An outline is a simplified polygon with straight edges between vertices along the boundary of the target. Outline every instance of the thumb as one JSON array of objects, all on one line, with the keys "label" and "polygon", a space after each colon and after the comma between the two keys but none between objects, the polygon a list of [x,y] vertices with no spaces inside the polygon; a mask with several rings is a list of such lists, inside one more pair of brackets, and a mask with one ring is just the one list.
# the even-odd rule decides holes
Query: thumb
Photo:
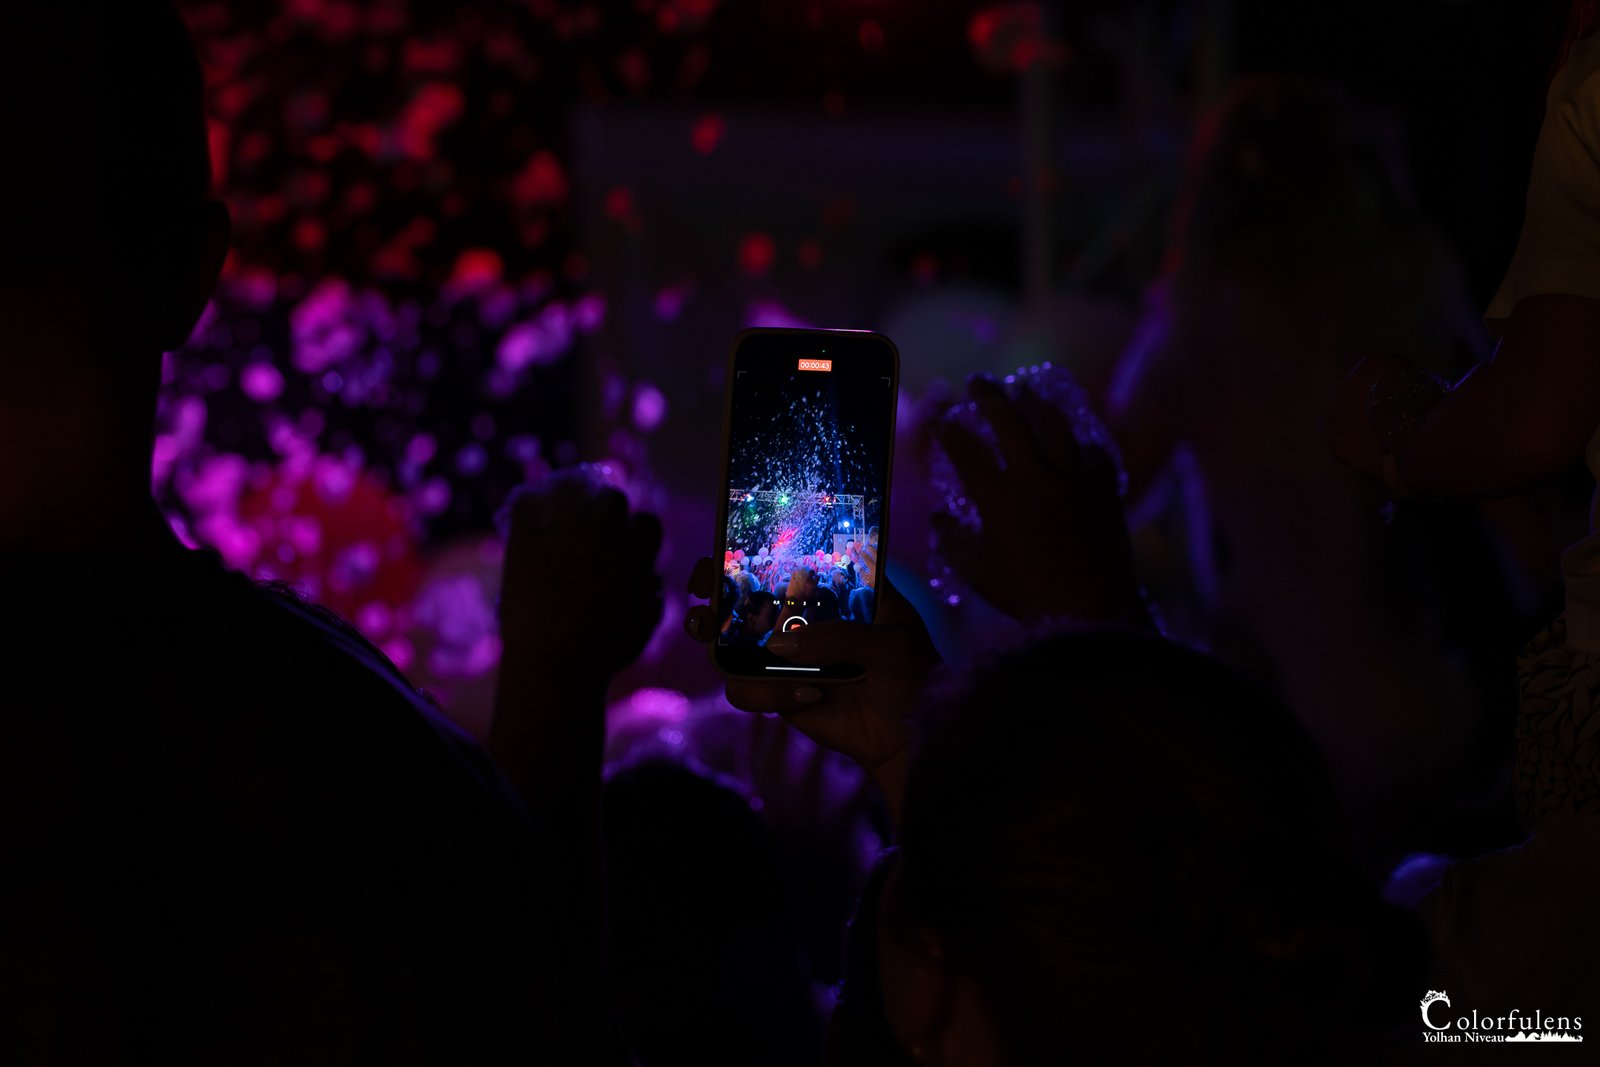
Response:
[{"label": "thumb", "polygon": [[908,645],[908,636],[900,626],[838,621],[827,621],[771,635],[766,646],[768,650],[794,663],[809,666],[821,666],[847,662],[870,668],[905,652]]},{"label": "thumb", "polygon": [[969,573],[983,558],[979,531],[956,516],[947,512],[936,512],[930,516],[929,521],[933,529],[936,550],[958,572]]},{"label": "thumb", "polygon": [[696,561],[689,579],[687,588],[690,595],[702,599],[709,600],[714,595],[718,581],[721,576],[713,560],[709,557],[702,557]]}]

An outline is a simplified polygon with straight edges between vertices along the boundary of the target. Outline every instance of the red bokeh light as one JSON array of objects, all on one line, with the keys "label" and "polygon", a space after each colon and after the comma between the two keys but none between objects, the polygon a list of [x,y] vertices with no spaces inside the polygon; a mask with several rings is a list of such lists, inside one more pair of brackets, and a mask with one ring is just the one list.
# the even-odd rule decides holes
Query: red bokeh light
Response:
[{"label": "red bokeh light", "polygon": [[744,272],[753,276],[762,276],[770,270],[775,258],[775,243],[770,235],[762,232],[753,232],[745,235],[741,240],[739,250],[739,265]]},{"label": "red bokeh light", "polygon": [[323,248],[326,242],[327,234],[326,227],[320,220],[309,217],[303,217],[295,221],[292,236],[292,240],[296,247],[305,252],[314,252]]},{"label": "red bokeh light", "polygon": [[706,114],[698,120],[691,135],[691,142],[696,152],[703,155],[709,155],[716,149],[726,131],[726,124],[722,116],[715,114]]},{"label": "red bokeh light", "polygon": [[634,203],[631,190],[626,186],[619,185],[612,188],[607,192],[604,204],[604,209],[607,216],[623,222],[633,216],[634,210]]},{"label": "red bokeh light", "polygon": [[452,271],[450,286],[474,290],[488,286],[500,281],[504,268],[501,256],[492,249],[474,248],[463,251],[458,257]]},{"label": "red bokeh light", "polygon": [[565,200],[568,194],[568,183],[565,172],[560,162],[552,152],[544,150],[536,153],[513,181],[512,196],[518,204],[529,207],[541,207],[557,205]]},{"label": "red bokeh light", "polygon": [[375,477],[324,462],[317,470],[282,469],[240,501],[239,519],[260,538],[256,567],[314,594],[319,601],[348,618],[373,601],[394,605],[409,604],[421,577],[420,558],[404,500],[391,494]]},{"label": "red bokeh light", "polygon": [[873,19],[869,19],[862,22],[858,29],[858,40],[863,50],[870,53],[880,52],[885,43],[885,36],[884,31],[880,23]]},{"label": "red bokeh light", "polygon": [[643,49],[633,48],[624,51],[617,59],[617,73],[625,88],[634,93],[643,93],[648,87],[651,80],[651,66],[648,56]]},{"label": "red bokeh light", "polygon": [[1065,47],[1050,39],[1042,6],[1035,0],[1020,0],[1016,2],[995,4],[976,11],[968,22],[968,39],[979,63],[994,74],[1015,74],[1023,72],[1039,62],[1061,63],[1066,57]]}]

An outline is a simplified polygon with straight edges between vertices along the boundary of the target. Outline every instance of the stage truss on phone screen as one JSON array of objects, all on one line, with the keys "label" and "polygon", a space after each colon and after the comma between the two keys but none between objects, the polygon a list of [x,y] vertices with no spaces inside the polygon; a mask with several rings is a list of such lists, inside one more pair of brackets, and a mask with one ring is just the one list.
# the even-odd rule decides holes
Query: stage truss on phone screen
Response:
[{"label": "stage truss on phone screen", "polygon": [[823,508],[848,509],[850,520],[850,530],[853,536],[864,536],[867,532],[865,509],[866,496],[859,494],[793,494],[769,490],[730,489],[729,505],[758,503],[768,507],[787,508],[808,504]]}]

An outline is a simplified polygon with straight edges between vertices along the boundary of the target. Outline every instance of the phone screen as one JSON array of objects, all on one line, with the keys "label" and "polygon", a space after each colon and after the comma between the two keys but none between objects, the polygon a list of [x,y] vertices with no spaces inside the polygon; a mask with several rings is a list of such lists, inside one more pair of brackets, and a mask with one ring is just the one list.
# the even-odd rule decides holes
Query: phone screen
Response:
[{"label": "phone screen", "polygon": [[888,497],[898,379],[898,352],[888,338],[870,332],[758,329],[745,331],[736,338],[729,372],[722,507],[717,552],[725,571],[718,602],[719,631],[712,655],[723,673],[741,677],[837,679],[860,675],[855,665],[796,666],[766,651],[770,635],[828,620],[873,621],[877,588],[886,561]]}]

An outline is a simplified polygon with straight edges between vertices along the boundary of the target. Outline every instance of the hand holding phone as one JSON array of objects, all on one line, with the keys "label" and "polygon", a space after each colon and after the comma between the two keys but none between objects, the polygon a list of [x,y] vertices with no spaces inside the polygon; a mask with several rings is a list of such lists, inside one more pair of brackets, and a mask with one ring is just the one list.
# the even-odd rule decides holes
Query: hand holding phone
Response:
[{"label": "hand holding phone", "polygon": [[709,644],[731,705],[745,711],[780,715],[817,743],[848,756],[873,776],[897,818],[906,761],[907,722],[939,657],[921,619],[886,578],[888,495],[898,378],[898,352],[878,334],[837,331],[750,330],[736,337],[729,369],[719,514],[714,555],[699,562],[690,581],[690,594],[712,602],[690,608],[684,624],[691,637]]},{"label": "hand holding phone", "polygon": [[729,361],[716,541],[712,560],[720,559],[732,590],[714,595],[720,625],[711,650],[716,667],[728,678],[761,679],[786,678],[827,683],[859,676],[861,665],[842,662],[800,665],[774,653],[772,638],[836,619],[872,622],[887,541],[888,498],[898,383],[899,353],[885,336],[864,331],[750,329],[736,336]]},{"label": "hand holding phone", "polygon": [[[725,691],[729,704],[746,712],[779,715],[818,744],[851,759],[870,775],[884,796],[892,818],[897,824],[907,767],[908,723],[920,706],[922,693],[942,661],[919,614],[884,575],[878,591],[878,611],[873,623],[833,621],[809,625],[772,638],[785,661],[797,666],[819,666],[849,659],[860,665],[861,675],[841,684],[816,686],[806,677],[729,678]],[[695,640],[711,642],[719,630],[713,604],[690,607],[684,627]],[[698,561],[689,582],[689,593],[703,599],[713,599],[720,577],[715,563],[709,556]]]}]

